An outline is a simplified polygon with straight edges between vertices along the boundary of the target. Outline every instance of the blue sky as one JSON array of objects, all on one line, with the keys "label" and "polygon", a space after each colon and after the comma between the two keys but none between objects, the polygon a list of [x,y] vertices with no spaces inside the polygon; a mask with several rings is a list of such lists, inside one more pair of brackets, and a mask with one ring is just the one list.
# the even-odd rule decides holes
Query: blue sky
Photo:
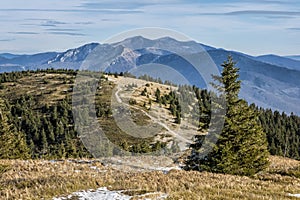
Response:
[{"label": "blue sky", "polygon": [[26,0],[0,1],[0,52],[23,53],[34,53],[48,51],[62,51],[91,42],[101,42],[114,35],[127,30],[146,27],[158,27],[171,29],[183,33],[199,42],[216,47],[239,51],[253,55],[267,54],[300,55],[300,0],[246,0],[242,1],[232,0],[220,0],[214,1],[202,0],[152,0],[150,4],[139,0],[128,1],[122,0],[111,1],[107,0]]}]

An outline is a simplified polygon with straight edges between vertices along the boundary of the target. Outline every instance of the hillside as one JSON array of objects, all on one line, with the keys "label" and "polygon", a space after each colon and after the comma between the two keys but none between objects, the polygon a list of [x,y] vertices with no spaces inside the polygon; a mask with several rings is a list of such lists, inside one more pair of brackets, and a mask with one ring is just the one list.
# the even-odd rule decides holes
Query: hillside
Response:
[{"label": "hillside", "polygon": [[[198,128],[197,121],[188,121],[188,115],[185,119],[183,116],[181,126],[176,121],[176,117],[169,109],[171,100],[175,98],[168,95],[172,91],[170,86],[148,81],[128,78],[110,76],[106,77],[102,76],[98,86],[99,90],[92,96],[85,95],[84,99],[95,99],[97,119],[106,135],[111,143],[109,149],[105,154],[93,155],[97,157],[102,156],[107,156],[113,153],[120,154],[124,153],[117,151],[118,146],[122,146],[121,150],[128,150],[132,152],[139,153],[155,152],[158,149],[166,147],[170,151],[175,151],[176,148],[186,149],[188,143],[192,142],[192,136],[199,133]],[[74,128],[74,121],[72,113],[72,95],[76,95],[76,91],[73,93],[76,72],[72,71],[58,70],[48,70],[46,71],[24,72],[5,74],[0,77],[1,86],[0,93],[0,98],[7,100],[8,107],[10,110],[9,121],[15,125],[17,129],[24,133],[33,158],[85,157],[90,155],[85,149],[81,142],[86,145],[84,135],[79,135]],[[122,110],[129,106],[131,125],[126,121],[127,130],[136,128],[136,134],[143,133],[145,136],[138,137],[131,134],[127,134],[126,127],[119,126],[122,119],[116,120],[118,112],[111,112],[116,109]],[[156,102],[155,92],[158,88],[166,98],[163,104]],[[114,94],[123,104],[123,108],[119,107],[115,108],[111,101]],[[153,128],[152,132],[148,133],[142,131],[139,129],[151,130],[150,124]],[[140,94],[147,88],[148,90],[144,95]],[[89,132],[88,139],[93,136]],[[179,131],[183,135],[178,135]],[[117,84],[119,88],[115,88]]]},{"label": "hillside", "polygon": [[[95,43],[87,44],[77,48],[67,50],[64,52],[54,52],[42,53],[31,55],[0,54],[0,72],[5,72],[42,69],[52,68],[59,69],[71,69],[76,70],[83,66],[85,62],[94,63],[93,68],[88,68],[91,70],[111,72],[124,72],[129,71],[137,76],[147,74],[152,76],[182,84],[182,77],[186,79],[184,83],[188,83],[202,88],[207,86],[200,76],[198,76],[193,66],[181,56],[186,55],[203,59],[203,71],[205,71],[204,66],[211,66],[211,62],[207,63],[209,55],[218,68],[230,53],[238,63],[238,66],[241,70],[241,79],[243,83],[240,94],[242,98],[261,107],[277,110],[300,115],[300,111],[298,106],[300,90],[299,86],[300,74],[300,61],[294,59],[298,57],[289,58],[273,55],[260,56],[256,57],[238,52],[211,47],[194,41],[182,42],[169,37],[161,38],[153,40],[137,36],[112,44],[101,44]],[[170,72],[175,70],[181,75],[180,79]],[[94,54],[97,54],[96,61],[92,59]],[[96,63],[101,59],[100,63]],[[168,67],[166,70],[164,66]]]},{"label": "hillside", "polygon": [[262,55],[264,56],[260,56],[256,57],[257,60],[271,64],[286,68],[298,70],[300,69],[300,63],[298,59],[297,61],[297,56],[293,57],[282,57],[274,55]]},{"label": "hillside", "polygon": [[[0,74],[0,98],[6,100],[9,121],[16,129],[25,134],[31,157],[35,160],[1,160],[0,171],[0,196],[6,199],[26,198],[35,199],[67,196],[76,191],[94,189],[99,193],[103,192],[113,195],[125,195],[129,198],[137,199],[149,197],[154,199],[158,197],[172,199],[177,199],[183,197],[190,199],[206,198],[211,199],[293,199],[291,195],[300,193],[298,189],[300,184],[299,173],[300,161],[279,157],[270,157],[271,165],[267,170],[251,177],[234,176],[204,172],[184,171],[180,168],[189,153],[188,145],[193,142],[193,136],[198,134],[205,135],[208,127],[210,112],[210,94],[205,90],[189,86],[177,86],[168,82],[163,83],[161,79],[154,79],[148,76],[143,76],[138,79],[129,74],[106,74],[87,72],[79,73],[77,70],[42,70]],[[260,113],[260,121],[267,134],[270,154],[299,159],[299,132],[300,118],[295,115],[288,116],[275,111],[260,109],[251,104],[252,109],[257,109]],[[82,102],[92,102],[96,107],[97,120],[110,142],[100,146],[92,132],[78,132],[75,128],[72,106],[85,106],[75,98],[79,91],[78,85],[87,93],[81,98]],[[89,77],[98,80],[95,93],[89,93],[91,86],[87,83],[81,82],[80,76]],[[69,199],[82,195],[93,195],[92,191],[72,194]],[[82,119],[88,119],[90,114],[81,114]],[[91,159],[92,155],[99,159]]]},{"label": "hillside", "polygon": [[[9,73],[0,75],[0,98],[7,100],[7,110],[10,111],[9,120],[20,131],[25,134],[32,158],[90,157],[91,155],[85,147],[90,147],[89,151],[96,157],[115,155],[128,155],[127,151],[134,153],[170,154],[187,149],[193,141],[193,135],[206,134],[210,117],[210,94],[205,90],[188,86],[174,86],[167,82],[163,85],[161,80],[155,80],[148,76],[139,77],[145,80],[115,75],[105,76],[99,74],[101,82],[97,82],[97,89],[94,94],[87,94],[88,89],[82,89],[85,93],[77,102],[90,102],[95,105],[96,120],[92,121],[103,131],[102,141],[106,141],[99,148],[99,136],[90,122],[86,127],[85,131],[78,132],[75,128],[74,120],[79,119],[79,124],[89,119],[89,111],[81,109],[78,115],[74,106],[72,109],[72,97],[74,105],[78,104],[82,108],[86,105],[76,103],[76,91],[73,91],[77,72],[68,70],[47,70],[43,71]],[[266,110],[250,105],[261,113],[259,119],[266,133],[271,154],[300,159],[299,145],[300,137],[299,130],[300,118],[295,115],[289,116],[278,111]],[[87,77],[98,75],[93,73],[87,73]],[[95,150],[92,144],[97,144]]]}]

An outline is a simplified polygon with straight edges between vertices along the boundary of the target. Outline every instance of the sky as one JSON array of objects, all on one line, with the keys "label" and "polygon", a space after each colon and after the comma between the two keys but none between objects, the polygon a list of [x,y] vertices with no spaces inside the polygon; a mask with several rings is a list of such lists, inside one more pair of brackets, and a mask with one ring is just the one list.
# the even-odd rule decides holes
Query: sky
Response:
[{"label": "sky", "polygon": [[184,34],[198,42],[215,47],[238,51],[252,55],[272,54],[283,55],[300,55],[300,0],[245,0],[241,1],[235,0],[218,0],[214,1],[204,0],[154,0],[150,1],[132,0],[118,0],[112,1],[104,0],[11,0],[9,1],[0,1],[0,53],[28,54],[52,51],[62,51],[80,46],[87,43],[96,42],[102,43],[112,36],[128,30],[146,27],[158,27],[170,29]]}]

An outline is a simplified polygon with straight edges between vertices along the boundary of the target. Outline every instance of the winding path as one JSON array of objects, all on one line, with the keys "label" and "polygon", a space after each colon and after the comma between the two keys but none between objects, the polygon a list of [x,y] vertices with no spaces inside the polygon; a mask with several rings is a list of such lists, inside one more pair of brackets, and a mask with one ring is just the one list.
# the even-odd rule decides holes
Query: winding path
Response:
[{"label": "winding path", "polygon": [[180,141],[185,143],[187,144],[192,142],[192,141],[185,138],[180,135],[174,131],[169,128],[168,125],[160,121],[156,118],[152,116],[148,113],[142,109],[138,108],[138,107],[127,104],[124,102],[122,100],[119,95],[119,92],[122,90],[120,86],[117,86],[117,91],[115,92],[115,96],[118,103],[122,103],[129,107],[136,108],[134,109],[139,109],[141,111],[153,121],[153,122],[158,124],[163,127],[170,133]]}]

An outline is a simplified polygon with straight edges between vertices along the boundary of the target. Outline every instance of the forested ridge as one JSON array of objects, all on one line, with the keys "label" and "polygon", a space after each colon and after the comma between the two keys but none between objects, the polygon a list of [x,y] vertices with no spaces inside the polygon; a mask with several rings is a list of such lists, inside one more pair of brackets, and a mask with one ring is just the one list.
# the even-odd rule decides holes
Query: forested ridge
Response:
[{"label": "forested ridge", "polygon": [[[2,117],[1,122],[1,127],[7,127],[10,133],[14,133],[12,137],[20,138],[17,141],[24,137],[26,145],[22,151],[16,152],[20,154],[26,153],[32,158],[49,158],[92,157],[82,144],[74,128],[71,99],[72,97],[72,90],[77,72],[70,70],[56,70],[50,69],[44,70],[6,73],[0,74],[0,81],[1,115],[6,116],[7,120]],[[250,105],[251,109],[255,110],[259,112],[259,121],[267,135],[268,147],[271,154],[276,155],[299,159],[300,151],[299,145],[300,139],[300,117],[293,114],[282,113],[268,109],[259,108],[254,105]],[[187,90],[193,91],[199,101],[200,115],[199,128],[203,130],[207,129],[210,117],[210,92],[198,88],[193,86],[180,86],[178,90],[183,92]],[[175,100],[170,103],[175,105],[170,109],[173,115],[177,117],[177,122],[180,123],[180,108]],[[160,96],[157,90],[157,102],[165,104],[168,96]],[[108,109],[100,112],[105,118],[105,113],[109,113]],[[2,131],[0,136],[4,138],[6,132]],[[1,146],[8,141],[0,140]],[[3,159],[5,155],[0,153]]]},{"label": "forested ridge", "polygon": [[[8,120],[19,131],[25,134],[26,141],[30,154],[32,158],[58,158],[81,157],[90,157],[89,153],[84,147],[78,137],[73,124],[71,99],[70,95],[72,90],[72,86],[76,72],[64,70],[48,70],[44,71],[34,71],[6,73],[0,75],[1,89],[1,98],[5,100]],[[65,88],[59,88],[64,84]]]}]

